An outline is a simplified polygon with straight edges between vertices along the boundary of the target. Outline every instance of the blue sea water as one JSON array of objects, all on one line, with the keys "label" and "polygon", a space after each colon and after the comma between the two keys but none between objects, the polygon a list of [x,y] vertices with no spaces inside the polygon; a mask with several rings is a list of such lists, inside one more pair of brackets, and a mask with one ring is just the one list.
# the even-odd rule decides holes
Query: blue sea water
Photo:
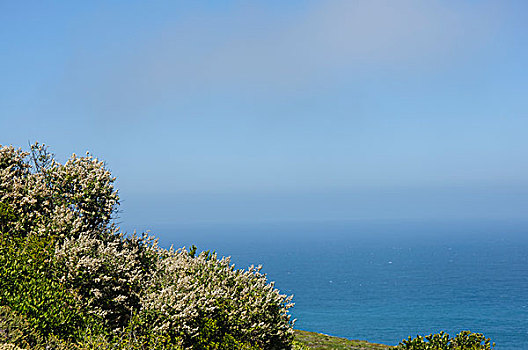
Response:
[{"label": "blue sea water", "polygon": [[295,307],[290,311],[296,320],[295,328],[344,337],[394,345],[408,336],[444,331],[455,334],[465,329],[483,333],[494,341],[498,350],[528,349],[528,222],[442,222],[438,221],[420,222],[365,222],[247,224],[182,227],[153,227],[153,233],[160,237],[162,246],[188,246],[194,243],[201,250],[216,250],[220,255],[231,256],[237,268],[263,264],[263,270],[283,293],[294,295]]}]

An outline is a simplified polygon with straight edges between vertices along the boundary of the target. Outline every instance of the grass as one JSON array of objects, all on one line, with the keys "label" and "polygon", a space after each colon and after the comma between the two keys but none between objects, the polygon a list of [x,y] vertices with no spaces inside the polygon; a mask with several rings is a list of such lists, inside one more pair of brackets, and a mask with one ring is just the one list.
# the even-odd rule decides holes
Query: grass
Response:
[{"label": "grass", "polygon": [[382,350],[393,349],[393,347],[388,345],[372,343],[361,340],[350,340],[345,338],[341,338],[318,333],[299,330],[295,330],[295,341],[303,345],[308,349],[331,350]]}]

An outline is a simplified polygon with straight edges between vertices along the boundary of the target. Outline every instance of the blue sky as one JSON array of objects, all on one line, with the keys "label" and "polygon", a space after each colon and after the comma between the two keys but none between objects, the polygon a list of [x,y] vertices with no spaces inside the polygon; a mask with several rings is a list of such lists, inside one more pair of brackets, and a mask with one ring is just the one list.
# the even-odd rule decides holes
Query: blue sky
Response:
[{"label": "blue sky", "polygon": [[361,1],[166,2],[104,1],[0,1],[0,143],[26,147],[29,140],[47,143],[62,161],[74,152],[83,154],[86,150],[105,160],[117,178],[122,200],[121,220],[127,225],[158,223],[239,222],[380,219],[524,219],[528,209],[528,67],[528,4],[523,1]]}]

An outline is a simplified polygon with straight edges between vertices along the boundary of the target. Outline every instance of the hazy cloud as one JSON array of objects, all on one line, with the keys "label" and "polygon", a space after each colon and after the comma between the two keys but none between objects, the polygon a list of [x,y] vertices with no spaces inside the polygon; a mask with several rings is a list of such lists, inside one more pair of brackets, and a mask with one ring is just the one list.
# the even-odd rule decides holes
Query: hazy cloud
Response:
[{"label": "hazy cloud", "polygon": [[84,47],[81,55],[73,63],[69,78],[75,80],[76,92],[92,106],[120,112],[148,108],[155,104],[181,96],[185,99],[197,92],[201,94],[216,93],[231,89],[260,93],[316,85],[324,81],[353,77],[380,69],[409,69],[427,71],[440,69],[451,62],[470,57],[474,50],[484,45],[500,25],[500,8],[491,10],[489,3],[476,3],[472,5],[435,1],[364,1],[317,2],[308,7],[289,12],[280,16],[263,8],[248,5],[220,14],[210,10],[195,13],[141,33],[118,33],[117,38],[107,37],[100,40],[119,41],[115,50],[107,42],[102,51],[99,42],[88,48]]}]

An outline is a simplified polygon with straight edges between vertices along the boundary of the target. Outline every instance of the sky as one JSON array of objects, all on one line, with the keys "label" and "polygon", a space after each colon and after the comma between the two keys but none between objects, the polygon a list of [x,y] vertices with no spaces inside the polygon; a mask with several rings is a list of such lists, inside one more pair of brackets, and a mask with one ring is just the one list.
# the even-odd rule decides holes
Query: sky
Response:
[{"label": "sky", "polygon": [[27,148],[30,142],[46,143],[62,162],[72,154],[89,152],[103,160],[116,177],[121,199],[120,222],[129,227],[136,225],[297,221],[464,219],[524,219],[528,210],[528,3],[524,1],[420,1],[414,0],[280,1],[0,1],[0,144]]}]

